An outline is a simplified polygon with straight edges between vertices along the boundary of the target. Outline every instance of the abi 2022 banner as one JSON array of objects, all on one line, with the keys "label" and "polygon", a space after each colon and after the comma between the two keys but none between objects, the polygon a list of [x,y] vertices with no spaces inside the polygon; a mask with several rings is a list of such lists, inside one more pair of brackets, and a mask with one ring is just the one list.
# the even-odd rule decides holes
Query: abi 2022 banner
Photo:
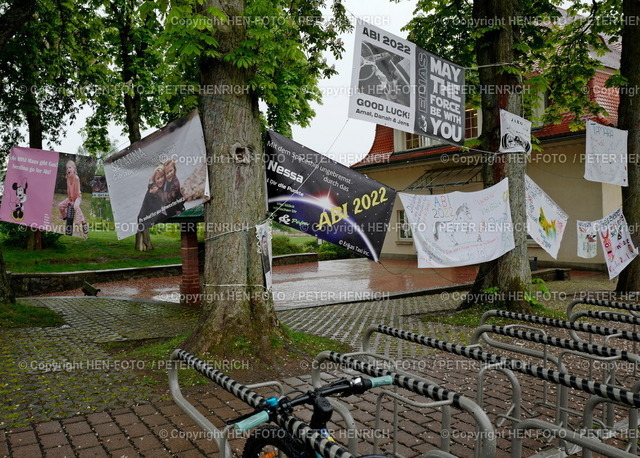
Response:
[{"label": "abi 2022 banner", "polygon": [[266,171],[269,211],[275,221],[343,247],[360,255],[377,261],[387,232],[387,226],[396,194],[394,190],[386,186],[274,132],[269,130],[266,145]]},{"label": "abi 2022 banner", "polygon": [[4,193],[0,210],[0,220],[20,224],[31,228],[85,238],[88,234],[90,229],[91,198],[92,182],[95,172],[97,158],[22,147],[12,147],[10,153],[4,185]]},{"label": "abi 2022 banner", "polygon": [[366,23],[359,22],[357,26],[352,81],[352,86],[355,90],[350,99],[349,117],[372,122],[407,132],[430,137],[459,145],[464,144],[465,116],[465,77],[464,68],[428,52],[412,43]]}]

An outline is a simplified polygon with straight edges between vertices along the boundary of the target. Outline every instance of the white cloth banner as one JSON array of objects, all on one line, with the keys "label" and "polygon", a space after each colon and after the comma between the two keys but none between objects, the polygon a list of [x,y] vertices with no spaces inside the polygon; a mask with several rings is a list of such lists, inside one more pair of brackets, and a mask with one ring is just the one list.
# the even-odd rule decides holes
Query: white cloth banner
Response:
[{"label": "white cloth banner", "polygon": [[508,179],[506,178],[491,188],[475,192],[456,192],[440,195],[422,195],[399,193],[414,239],[418,255],[418,268],[435,268],[471,265],[492,260],[497,258],[515,247],[509,201]]},{"label": "white cloth banner", "polygon": [[628,132],[626,131],[603,125],[591,121],[587,121],[586,126],[586,142],[585,171],[584,178],[590,181],[600,182],[623,186],[628,186],[627,151],[627,144]]},{"label": "white cloth banner", "polygon": [[555,259],[556,259],[563,235],[567,224],[568,216],[535,182],[525,175],[525,188],[527,223],[527,232],[539,245]]},{"label": "white cloth banner", "polygon": [[126,238],[151,227],[200,204],[209,199],[209,187],[204,136],[198,112],[195,110],[106,159],[104,166],[118,239]]},{"label": "white cloth banner", "polygon": [[597,254],[597,222],[583,221],[577,220],[577,255],[582,258],[594,258]]},{"label": "white cloth banner", "polygon": [[264,280],[266,289],[270,290],[272,286],[272,252],[271,248],[272,240],[272,233],[269,221],[262,224],[257,226],[256,227],[256,235],[258,239],[258,252],[261,254]]},{"label": "white cloth banner", "polygon": [[500,122],[501,140],[499,150],[501,152],[522,152],[530,154],[532,148],[531,137],[531,122],[521,117],[501,109],[500,112]]},{"label": "white cloth banner", "polygon": [[620,207],[619,209],[597,222],[598,231],[604,252],[610,279],[615,278],[638,254],[637,248],[633,245],[627,223]]}]

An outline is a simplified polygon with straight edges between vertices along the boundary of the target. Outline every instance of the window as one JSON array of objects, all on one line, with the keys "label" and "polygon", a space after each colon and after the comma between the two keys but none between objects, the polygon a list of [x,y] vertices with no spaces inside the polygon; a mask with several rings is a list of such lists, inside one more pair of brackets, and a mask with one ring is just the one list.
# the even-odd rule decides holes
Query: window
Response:
[{"label": "window", "polygon": [[465,111],[465,139],[477,138],[479,135],[479,123],[478,110],[473,109],[469,109]]},{"label": "window", "polygon": [[405,210],[398,210],[397,216],[398,218],[398,241],[412,241],[413,239],[409,222],[406,218]]},{"label": "window", "polygon": [[444,145],[444,143],[434,139],[425,136],[414,134],[408,133],[404,133],[404,148],[401,150],[408,150],[418,148],[425,148],[434,146],[439,145]]}]

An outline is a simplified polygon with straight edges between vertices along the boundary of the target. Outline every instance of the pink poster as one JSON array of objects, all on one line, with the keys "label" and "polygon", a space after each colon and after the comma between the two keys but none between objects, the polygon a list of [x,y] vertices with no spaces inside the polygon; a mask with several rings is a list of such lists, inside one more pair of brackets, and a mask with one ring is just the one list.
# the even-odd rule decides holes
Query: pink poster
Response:
[{"label": "pink poster", "polygon": [[51,225],[50,212],[56,177],[59,156],[57,152],[18,147],[12,147],[10,154],[4,187],[4,192],[0,209],[0,220],[11,222],[43,230],[50,230]]},{"label": "pink poster", "polygon": [[91,224],[91,197],[92,181],[95,177],[96,158],[29,148],[13,147],[10,153],[2,203],[0,210],[0,220],[11,222],[42,230],[86,238]]}]

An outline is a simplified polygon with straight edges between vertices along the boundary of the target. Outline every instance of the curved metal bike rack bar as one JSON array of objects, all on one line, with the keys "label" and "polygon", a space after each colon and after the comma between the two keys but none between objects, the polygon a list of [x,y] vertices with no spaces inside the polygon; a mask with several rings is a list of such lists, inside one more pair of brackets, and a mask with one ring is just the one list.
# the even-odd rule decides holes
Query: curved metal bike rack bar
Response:
[{"label": "curved metal bike rack bar", "polygon": [[557,425],[536,419],[527,419],[516,425],[514,429],[514,436],[512,440],[512,458],[522,458],[522,443],[525,430],[532,429],[536,429],[546,431],[551,433],[556,437],[570,443],[576,444],[586,450],[591,450],[606,456],[613,458],[637,458],[637,456],[609,445],[603,443],[595,439],[566,429]]},{"label": "curved metal bike rack bar", "polygon": [[640,313],[640,304],[631,304],[622,302],[601,300],[584,297],[572,300],[567,307],[567,315],[569,318],[572,314],[573,309],[576,305],[581,304],[591,305],[618,309],[625,310],[632,312]]},{"label": "curved metal bike rack bar", "polygon": [[480,457],[490,457],[495,456],[496,451],[495,430],[488,417],[481,407],[470,399],[456,392],[443,388],[431,381],[412,375],[408,375],[380,368],[354,358],[331,351],[325,351],[316,356],[316,362],[331,361],[359,371],[373,377],[388,375],[393,377],[394,385],[427,397],[436,401],[450,401],[451,405],[472,415],[476,422],[477,434],[475,454]]}]

